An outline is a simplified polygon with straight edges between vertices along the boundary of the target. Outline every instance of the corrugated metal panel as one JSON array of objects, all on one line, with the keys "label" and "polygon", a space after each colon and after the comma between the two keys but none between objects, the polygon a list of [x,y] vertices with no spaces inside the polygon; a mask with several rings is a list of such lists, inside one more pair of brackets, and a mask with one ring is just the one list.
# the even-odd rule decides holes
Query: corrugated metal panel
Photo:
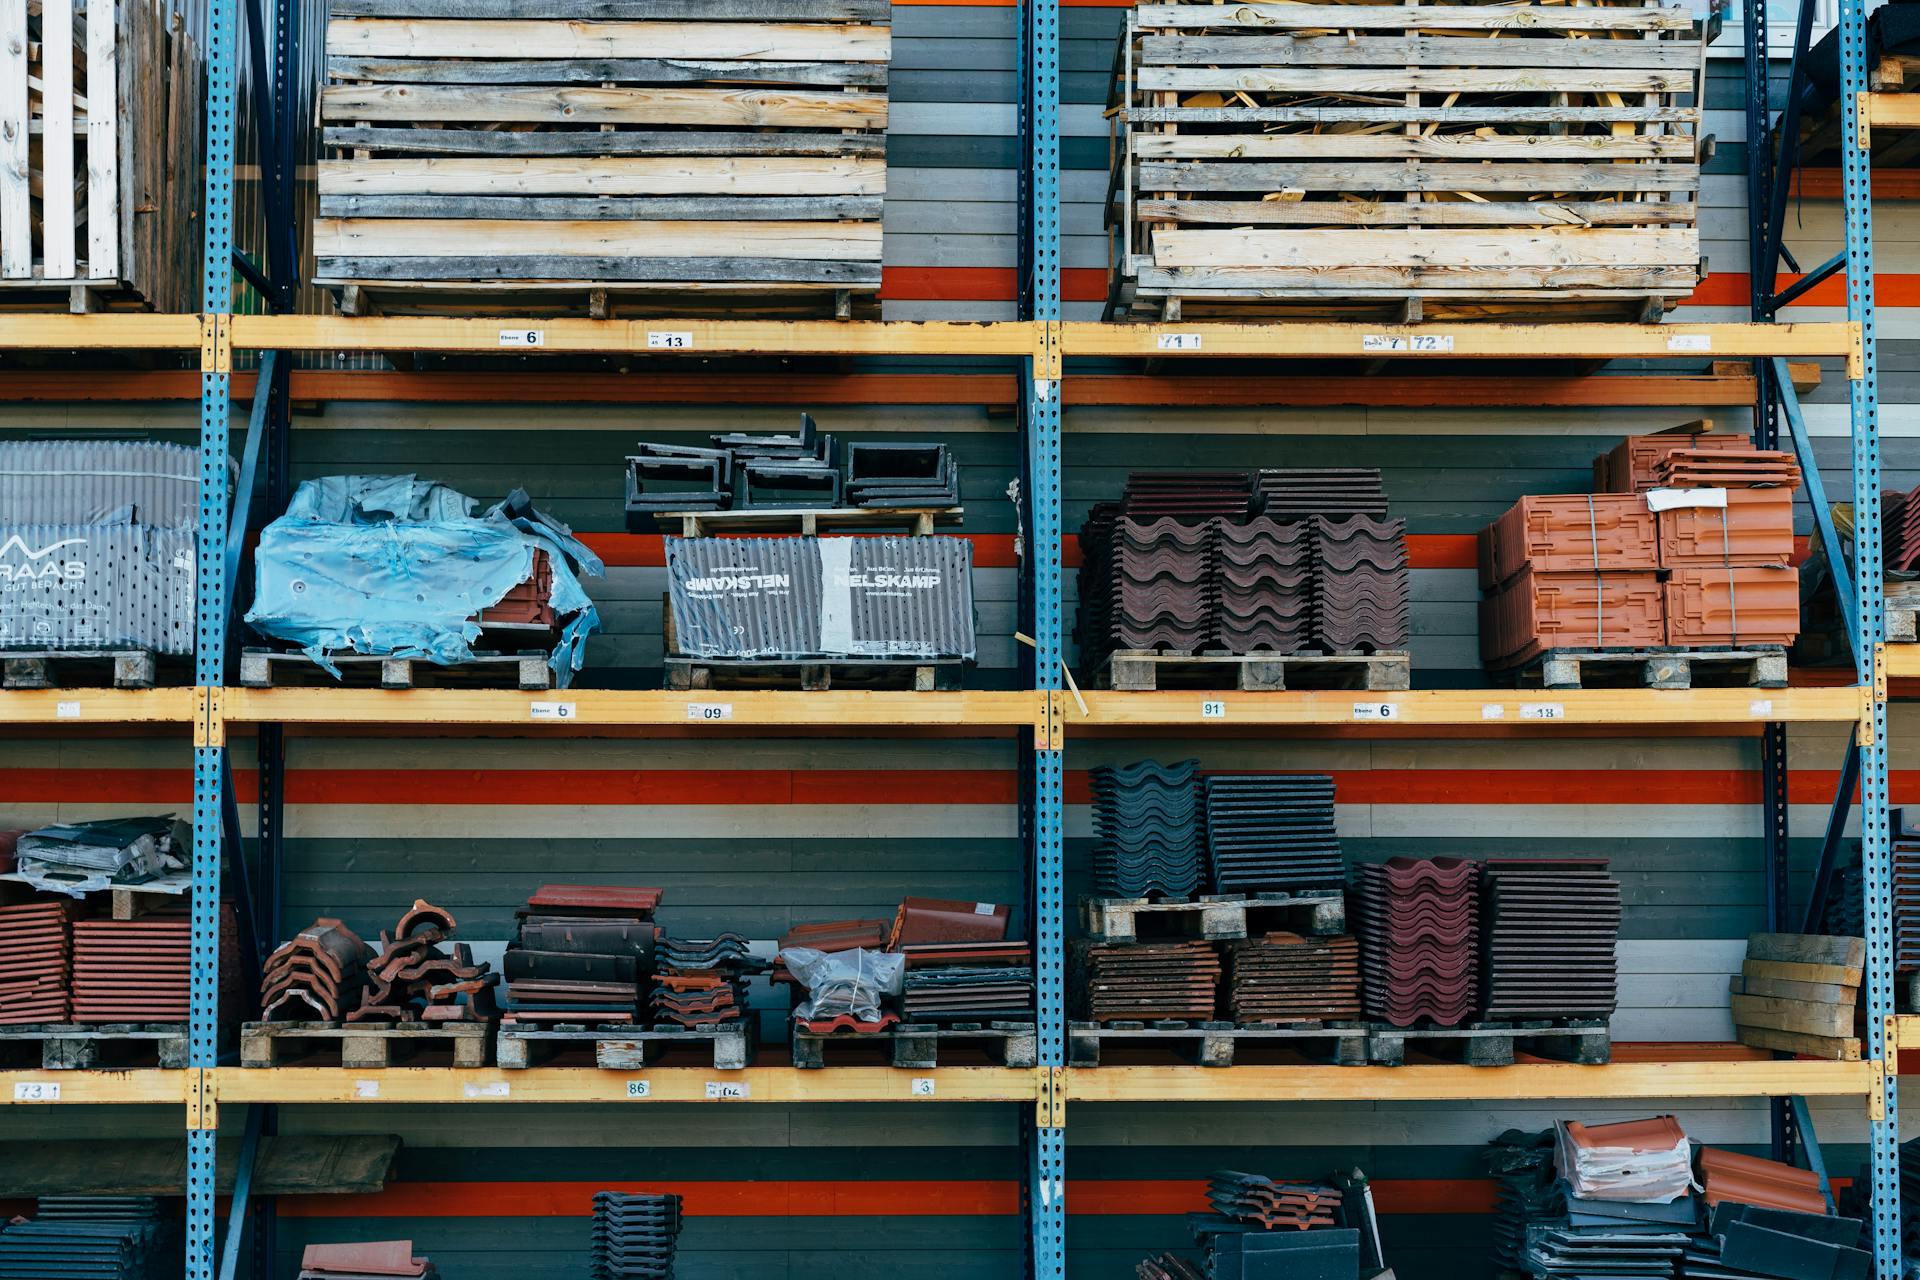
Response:
[{"label": "corrugated metal panel", "polygon": [[128,517],[146,525],[190,528],[198,524],[198,451],[184,446],[148,441],[78,440],[27,440],[0,443],[0,525],[81,525]]},{"label": "corrugated metal panel", "polygon": [[0,525],[0,648],[135,647],[174,655],[192,651],[194,625],[194,536],[189,529],[125,524]]}]

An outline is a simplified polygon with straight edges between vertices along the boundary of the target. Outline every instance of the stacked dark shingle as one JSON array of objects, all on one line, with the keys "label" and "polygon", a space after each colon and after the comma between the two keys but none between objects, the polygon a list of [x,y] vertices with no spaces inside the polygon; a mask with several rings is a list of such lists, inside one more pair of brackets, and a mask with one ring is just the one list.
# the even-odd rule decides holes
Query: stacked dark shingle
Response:
[{"label": "stacked dark shingle", "polygon": [[1354,937],[1309,938],[1287,933],[1272,933],[1228,943],[1228,1003],[1231,1020],[1238,1025],[1286,1025],[1291,1023],[1357,1020],[1361,1017],[1359,947]]},{"label": "stacked dark shingle", "polygon": [[1189,522],[1200,522],[1216,517],[1243,521],[1253,509],[1252,478],[1245,472],[1227,471],[1221,472],[1131,472],[1126,482],[1121,503],[1124,516],[1140,522],[1169,517]]},{"label": "stacked dark shingle", "polygon": [[663,939],[658,952],[654,989],[650,1000],[655,1025],[704,1026],[740,1021],[746,1016],[747,1000],[744,984],[750,975],[766,971],[768,962],[751,954],[748,940],[736,933],[725,933],[711,939]]},{"label": "stacked dark shingle", "polygon": [[31,902],[0,908],[0,1024],[66,1023],[71,1013],[72,927],[80,906],[71,900]]},{"label": "stacked dark shingle", "polygon": [[652,978],[659,930],[653,918],[662,896],[659,889],[596,885],[543,885],[518,913],[518,935],[503,955],[507,1023],[629,1024],[644,1021],[639,1007],[642,993]]},{"label": "stacked dark shingle", "polygon": [[1616,1006],[1616,949],[1621,919],[1621,885],[1608,873],[1606,859],[1528,860],[1487,860],[1482,870],[1483,895],[1481,923],[1485,938],[1484,1005],[1487,1019],[1607,1018]]},{"label": "stacked dark shingle", "polygon": [[[73,924],[72,973],[72,1021],[79,1023],[177,1023],[189,1020],[192,923],[186,910],[152,914],[128,921],[77,919]],[[237,1008],[239,959],[237,923],[231,903],[222,903],[217,944],[220,950],[219,1008],[230,1012]]]},{"label": "stacked dark shingle", "polygon": [[[1891,813],[1893,831],[1892,850],[1894,953],[1896,973],[1920,972],[1920,830],[1913,826],[1907,809],[1895,809]],[[1865,908],[1857,870],[1850,882],[1851,893],[1841,899],[1846,905],[1845,912],[1859,919]],[[1860,928],[1831,930],[1844,936],[1865,936],[1863,922]]]},{"label": "stacked dark shingle", "polygon": [[1190,760],[1167,766],[1145,761],[1121,767],[1103,767],[1092,770],[1096,846],[1093,857],[1096,888],[1101,895],[1131,897],[1157,895],[1186,898],[1199,891],[1203,883],[1201,814],[1196,777],[1197,762]]},{"label": "stacked dark shingle", "polygon": [[1337,1187],[1321,1183],[1279,1183],[1261,1175],[1219,1170],[1209,1178],[1207,1197],[1211,1207],[1222,1216],[1268,1228],[1306,1229],[1335,1226],[1343,1195]]},{"label": "stacked dark shingle", "polygon": [[831,508],[840,506],[842,477],[834,461],[834,436],[819,432],[810,414],[802,414],[799,432],[794,435],[733,433],[713,436],[714,447],[726,450],[731,456],[733,475],[733,506],[740,508]]},{"label": "stacked dark shingle", "polygon": [[1476,863],[1454,858],[1423,860],[1402,857],[1359,867],[1350,895],[1362,951],[1363,1001],[1367,1016],[1400,1027],[1411,1027],[1427,1019],[1440,1026],[1459,1026],[1476,1011],[1479,927]]},{"label": "stacked dark shingle", "polygon": [[862,442],[847,444],[846,498],[855,507],[879,509],[950,507],[959,505],[960,497],[957,469],[946,444],[907,442]]},{"label": "stacked dark shingle", "polygon": [[1213,593],[1209,577],[1212,537],[1210,524],[1184,524],[1177,518],[1167,517],[1144,522],[1124,518],[1115,525],[1113,553],[1115,607],[1112,616],[1112,646],[1121,649],[1198,650],[1210,640]]},{"label": "stacked dark shingle", "polygon": [[1269,516],[1251,519],[1240,525],[1220,520],[1213,527],[1212,560],[1214,614],[1209,645],[1232,653],[1270,652],[1289,655],[1305,647],[1312,640],[1312,544],[1306,523],[1283,523]]},{"label": "stacked dark shingle", "polygon": [[1117,944],[1079,942],[1074,949],[1074,980],[1082,1017],[1098,1022],[1174,1020],[1209,1021],[1215,1017],[1222,967],[1217,945],[1203,941]]},{"label": "stacked dark shingle", "polygon": [[1920,486],[1910,493],[1886,492],[1882,494],[1882,511],[1881,524],[1884,567],[1889,572],[1909,572],[1920,568]]},{"label": "stacked dark shingle", "polygon": [[180,1242],[176,1216],[165,1213],[155,1197],[79,1196],[42,1196],[31,1219],[16,1219],[0,1232],[0,1280],[52,1280],[57,1277],[79,1280],[159,1280],[180,1274]]},{"label": "stacked dark shingle", "polygon": [[1318,647],[1334,652],[1402,649],[1409,635],[1409,570],[1402,521],[1356,516],[1344,519],[1316,518],[1312,521],[1314,565],[1314,641]]},{"label": "stacked dark shingle", "polygon": [[1492,1140],[1485,1155],[1497,1191],[1494,1215],[1494,1260],[1499,1274],[1521,1273],[1529,1226],[1537,1224],[1558,1225],[1566,1222],[1566,1197],[1555,1167],[1555,1136],[1552,1130],[1530,1133],[1510,1129]]},{"label": "stacked dark shingle", "polygon": [[1278,520],[1312,517],[1384,516],[1389,508],[1379,469],[1351,468],[1288,468],[1259,470],[1254,480],[1260,511]]},{"label": "stacked dark shingle", "polygon": [[671,1280],[678,1237],[682,1228],[681,1196],[673,1194],[628,1194],[605,1191],[595,1193],[589,1280]]},{"label": "stacked dark shingle", "polygon": [[1217,893],[1304,892],[1341,889],[1345,881],[1345,865],[1335,828],[1334,784],[1330,775],[1212,775],[1202,780],[1204,834],[1213,886]]},{"label": "stacked dark shingle", "polygon": [[1031,1015],[1034,1009],[1034,973],[1031,944],[1003,942],[937,943],[904,946],[905,970],[901,1008],[909,1022],[1008,1020]]}]

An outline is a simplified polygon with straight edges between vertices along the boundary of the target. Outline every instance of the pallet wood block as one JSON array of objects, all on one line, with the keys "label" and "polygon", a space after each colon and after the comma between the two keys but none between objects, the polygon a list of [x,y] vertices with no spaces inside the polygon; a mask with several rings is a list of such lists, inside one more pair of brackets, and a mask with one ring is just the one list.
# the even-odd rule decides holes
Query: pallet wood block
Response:
[{"label": "pallet wood block", "polygon": [[169,1070],[186,1068],[188,1057],[188,1029],[185,1024],[43,1024],[0,1027],[0,1061],[37,1057],[40,1070],[84,1070],[139,1067],[155,1067]]},{"label": "pallet wood block", "polygon": [[1034,1022],[994,1021],[945,1025],[900,1023],[879,1032],[839,1032],[815,1035],[795,1027],[791,1045],[791,1063],[796,1069],[825,1069],[830,1047],[883,1046],[893,1069],[934,1070],[940,1068],[940,1047],[942,1043],[980,1045],[999,1066],[1010,1068],[1030,1068],[1037,1064],[1037,1030]]},{"label": "pallet wood block", "polygon": [[1072,1022],[1068,1034],[1070,1066],[1099,1067],[1102,1043],[1111,1042],[1118,1046],[1169,1049],[1195,1065],[1207,1067],[1234,1067],[1237,1046],[1281,1046],[1323,1063],[1346,1066],[1367,1065],[1369,1032],[1364,1027],[1323,1025],[1292,1027],[1240,1026],[1228,1023],[1163,1023],[1117,1022],[1103,1025],[1089,1022]]},{"label": "pallet wood block", "polygon": [[1533,1027],[1525,1026],[1410,1029],[1376,1027],[1368,1037],[1369,1060],[1376,1065],[1404,1066],[1408,1043],[1427,1053],[1453,1058],[1469,1066],[1505,1066],[1514,1064],[1518,1050],[1586,1065],[1609,1063],[1612,1045],[1607,1025],[1603,1022]]},{"label": "pallet wood block", "polygon": [[341,1068],[379,1069],[402,1064],[408,1056],[423,1051],[448,1051],[454,1068],[486,1067],[492,1036],[492,1023],[379,1024],[375,1023],[259,1022],[243,1024],[241,1035],[241,1064],[248,1068],[271,1068],[332,1045],[339,1056]]}]

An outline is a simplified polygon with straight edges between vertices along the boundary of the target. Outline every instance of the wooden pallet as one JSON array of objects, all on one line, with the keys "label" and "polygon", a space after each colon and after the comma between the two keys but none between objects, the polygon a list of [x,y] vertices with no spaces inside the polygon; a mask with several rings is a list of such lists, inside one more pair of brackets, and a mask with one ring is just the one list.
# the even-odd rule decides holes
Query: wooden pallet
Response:
[{"label": "wooden pallet", "polygon": [[837,532],[894,532],[914,536],[932,536],[937,524],[958,524],[963,514],[963,507],[939,507],[884,509],[854,508],[807,509],[757,509],[710,511],[654,512],[655,519],[668,529],[678,525],[680,537],[707,537],[733,532],[766,535],[792,533],[808,536]]},{"label": "wooden pallet", "polygon": [[185,1023],[142,1024],[138,1023],[78,1024],[79,1023],[0,1025],[0,1067],[47,1070],[102,1069],[184,1069],[188,1064],[189,1030]]},{"label": "wooden pallet", "polygon": [[1230,1067],[1236,1064],[1236,1049],[1282,1049],[1303,1055],[1315,1062],[1336,1065],[1364,1065],[1367,1061],[1368,1029],[1357,1025],[1302,1024],[1295,1026],[1239,1026],[1232,1023],[1168,1021],[1099,1023],[1076,1021],[1068,1025],[1069,1064],[1076,1067],[1101,1066],[1102,1045],[1123,1049],[1141,1048],[1170,1051],[1199,1066]]},{"label": "wooden pallet", "polygon": [[342,674],[338,681],[305,654],[249,648],[241,653],[240,682],[243,687],[378,687],[390,689],[476,687],[544,690],[552,688],[553,674],[546,652],[533,650],[512,654],[479,652],[470,661],[453,666],[442,666],[426,660],[340,653],[331,658]]},{"label": "wooden pallet", "polygon": [[314,238],[315,279],[354,311],[552,313],[687,315],[847,316],[874,309],[881,278],[890,16],[887,0],[801,0],[770,7],[762,0],[642,0],[590,12],[528,0],[339,0],[330,11]]},{"label": "wooden pallet", "polygon": [[[1842,140],[1842,106],[1837,99],[1824,112],[1802,116],[1800,162],[1804,165],[1838,166]],[[1877,168],[1911,167],[1920,162],[1920,131],[1892,128],[1871,130],[1871,161]],[[1868,71],[1868,90],[1877,93],[1909,93],[1920,91],[1920,58],[1898,54],[1884,54]]]},{"label": "wooden pallet", "polygon": [[1106,317],[1162,321],[1218,319],[1368,320],[1399,324],[1457,320],[1653,320],[1696,286],[1703,270],[1697,221],[1700,168],[1710,150],[1699,129],[1704,46],[1685,10],[1620,2],[1575,8],[1531,3],[1495,10],[1418,1],[1409,5],[1143,3],[1133,10],[1116,49],[1108,114],[1113,132],[1108,202],[1111,272]]},{"label": "wooden pallet", "polygon": [[1184,939],[1229,940],[1255,936],[1278,928],[1313,936],[1337,936],[1345,931],[1345,902],[1342,890],[1290,894],[1204,895],[1189,901],[1087,897],[1080,898],[1082,929],[1091,940],[1110,943],[1131,942],[1147,939]]},{"label": "wooden pallet", "polygon": [[1511,669],[1517,686],[1553,690],[1620,687],[1682,690],[1697,687],[1782,688],[1787,685],[1787,657],[1784,645],[1731,648],[1551,649]]},{"label": "wooden pallet", "polygon": [[401,1065],[469,1067],[486,1067],[492,1039],[492,1024],[483,1022],[396,1024],[320,1022],[251,1022],[243,1025],[241,1033],[241,1060],[244,1068],[335,1065],[344,1068],[382,1068]]},{"label": "wooden pallet", "polygon": [[190,660],[183,656],[159,654],[147,649],[69,649],[65,650],[13,650],[0,652],[0,682],[5,689],[100,688],[142,689],[155,687],[163,673],[171,680],[188,683]]},{"label": "wooden pallet", "polygon": [[1610,1032],[1605,1021],[1551,1023],[1501,1023],[1459,1028],[1405,1029],[1374,1025],[1368,1035],[1368,1060],[1376,1065],[1403,1066],[1409,1042],[1422,1053],[1473,1066],[1512,1066],[1518,1051],[1584,1065],[1604,1064],[1610,1061]]},{"label": "wooden pallet", "polygon": [[965,663],[956,659],[937,662],[877,659],[837,659],[827,662],[668,657],[664,661],[664,688],[674,690],[739,689],[797,689],[815,691],[834,689],[893,689],[923,691],[959,689]]},{"label": "wooden pallet", "polygon": [[651,1030],[639,1025],[501,1024],[497,1040],[498,1066],[508,1069],[528,1068],[546,1064],[572,1052],[589,1053],[599,1069],[633,1071],[656,1063],[664,1056],[682,1050],[695,1051],[717,1070],[741,1070],[751,1065],[758,1040],[752,1019],[692,1028],[665,1026]]},{"label": "wooden pallet", "polygon": [[791,1051],[792,1066],[811,1070],[828,1066],[828,1059],[860,1047],[882,1047],[894,1068],[932,1070],[940,1066],[941,1046],[976,1045],[997,1065],[1013,1068],[1030,1068],[1037,1064],[1037,1030],[1033,1021],[992,1021],[943,1024],[899,1024],[879,1032],[844,1031],[818,1035],[794,1027]]},{"label": "wooden pallet", "polygon": [[1222,654],[1173,651],[1115,650],[1100,675],[1099,683],[1115,691],[1152,691],[1164,688],[1182,688],[1249,691],[1276,691],[1293,688],[1393,691],[1410,689],[1410,657],[1406,651],[1340,654]]},{"label": "wooden pallet", "polygon": [[48,0],[25,7],[6,36],[23,61],[7,67],[14,84],[30,83],[33,91],[0,97],[0,310],[87,311],[134,308],[178,313],[195,311],[199,302],[200,226],[196,216],[200,182],[203,61],[188,24],[170,20],[165,6]]}]

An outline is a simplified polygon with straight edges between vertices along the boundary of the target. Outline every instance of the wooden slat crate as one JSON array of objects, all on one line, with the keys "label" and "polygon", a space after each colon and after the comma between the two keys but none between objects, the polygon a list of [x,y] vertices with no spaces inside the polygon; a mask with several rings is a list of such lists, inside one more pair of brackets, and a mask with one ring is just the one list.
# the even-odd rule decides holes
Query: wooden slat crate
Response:
[{"label": "wooden slat crate", "polygon": [[1115,55],[1109,213],[1112,254],[1108,314],[1137,318],[1654,319],[1701,278],[1697,220],[1704,46],[1686,9],[1655,4],[1460,4],[1414,3],[1143,3],[1132,13]]},{"label": "wooden slat crate", "polygon": [[0,310],[145,308],[167,312],[195,312],[199,302],[200,224],[195,217],[201,189],[202,67],[199,51],[180,17],[146,0],[88,4],[85,0],[0,0]]},{"label": "wooden slat crate", "polygon": [[519,314],[871,315],[880,285],[890,27],[889,0],[335,0],[328,29],[318,216],[313,229],[318,282],[336,289],[347,312],[455,313],[508,305]]}]

